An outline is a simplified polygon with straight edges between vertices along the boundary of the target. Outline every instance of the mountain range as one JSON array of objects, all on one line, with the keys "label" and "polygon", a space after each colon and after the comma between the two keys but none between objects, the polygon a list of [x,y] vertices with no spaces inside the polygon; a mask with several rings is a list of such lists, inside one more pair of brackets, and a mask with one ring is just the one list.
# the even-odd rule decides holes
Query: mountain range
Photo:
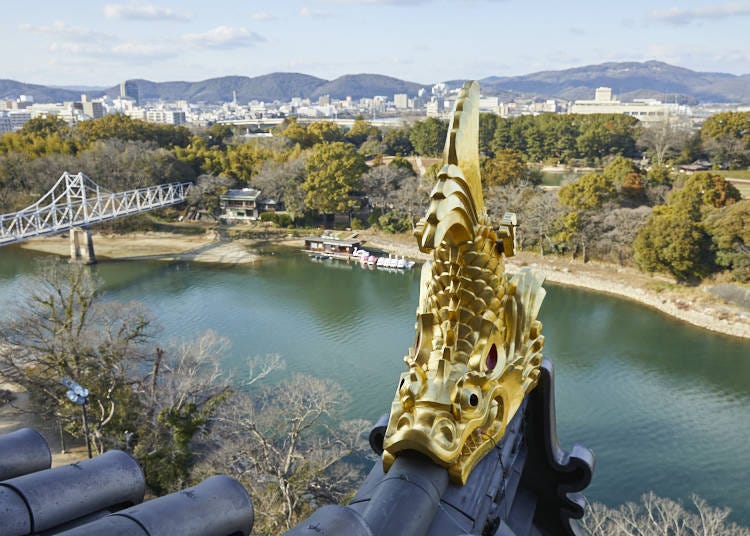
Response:
[{"label": "mountain range", "polygon": [[[750,74],[740,75],[710,72],[699,72],[657,61],[641,62],[612,62],[563,70],[538,72],[521,76],[490,76],[479,81],[484,95],[499,95],[504,101],[516,97],[572,100],[593,98],[594,89],[602,86],[611,87],[620,100],[627,101],[637,98],[657,98],[671,102],[705,102],[750,104]],[[393,94],[402,92],[414,97],[420,88],[430,89],[433,84],[421,84],[375,74],[344,75],[331,81],[300,73],[274,73],[256,77],[228,76],[195,82],[155,82],[141,79],[133,80],[138,86],[142,100],[162,100],[169,101],[184,99],[193,102],[218,103],[232,101],[234,91],[240,103],[252,100],[289,102],[293,97],[309,98],[315,101],[320,95],[329,95],[333,98],[343,99],[349,96],[353,99],[383,95],[392,98]],[[32,95],[36,102],[57,102],[79,100],[81,91],[58,87],[27,84],[11,80],[0,80],[0,98],[16,98],[20,95]],[[86,93],[91,98],[119,96],[119,85],[104,90],[93,88]],[[456,87],[464,83],[462,79],[445,82],[448,87]]]}]

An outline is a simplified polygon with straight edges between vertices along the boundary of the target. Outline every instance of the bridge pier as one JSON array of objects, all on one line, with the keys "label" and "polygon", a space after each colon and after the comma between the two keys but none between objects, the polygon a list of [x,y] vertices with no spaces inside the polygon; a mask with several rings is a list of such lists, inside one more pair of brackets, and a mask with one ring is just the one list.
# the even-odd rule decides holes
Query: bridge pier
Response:
[{"label": "bridge pier", "polygon": [[97,262],[95,255],[93,241],[91,234],[90,228],[75,227],[70,229],[70,246],[71,258],[69,262],[87,264],[93,264]]}]

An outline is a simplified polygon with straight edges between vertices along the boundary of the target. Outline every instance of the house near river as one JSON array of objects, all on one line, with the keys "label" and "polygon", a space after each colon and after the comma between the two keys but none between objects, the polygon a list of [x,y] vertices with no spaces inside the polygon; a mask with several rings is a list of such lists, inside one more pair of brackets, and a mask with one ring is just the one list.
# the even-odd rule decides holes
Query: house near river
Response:
[{"label": "house near river", "polygon": [[222,211],[221,219],[225,221],[254,221],[260,219],[260,214],[267,212],[276,212],[282,209],[278,200],[263,197],[261,190],[250,188],[243,188],[241,189],[230,189],[225,194],[220,196],[220,207]]}]

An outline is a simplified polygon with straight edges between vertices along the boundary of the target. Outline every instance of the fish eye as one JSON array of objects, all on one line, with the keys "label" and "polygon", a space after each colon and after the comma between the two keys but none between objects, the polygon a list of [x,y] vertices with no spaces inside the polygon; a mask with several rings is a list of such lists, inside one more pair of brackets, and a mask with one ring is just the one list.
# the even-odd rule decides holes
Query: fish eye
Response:
[{"label": "fish eye", "polygon": [[498,354],[496,345],[493,343],[486,357],[485,363],[487,371],[492,371],[496,367],[498,359]]},{"label": "fish eye", "polygon": [[469,388],[463,388],[461,395],[461,405],[462,409],[467,410],[472,410],[478,407],[480,402],[480,395],[475,389]]}]

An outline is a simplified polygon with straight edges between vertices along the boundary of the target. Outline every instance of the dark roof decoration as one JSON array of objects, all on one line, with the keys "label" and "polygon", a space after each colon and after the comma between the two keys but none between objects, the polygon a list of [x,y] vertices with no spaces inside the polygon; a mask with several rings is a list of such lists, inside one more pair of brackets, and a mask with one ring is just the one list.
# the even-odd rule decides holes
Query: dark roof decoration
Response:
[{"label": "dark roof decoration", "polygon": [[[416,453],[399,455],[387,474],[380,463],[376,464],[348,506],[324,506],[288,532],[286,536],[318,536],[322,534],[356,536],[411,534],[434,536],[464,536],[486,534],[509,536],[524,536],[544,534],[577,535],[583,533],[577,521],[583,516],[584,497],[579,494],[591,481],[594,465],[593,452],[576,444],[570,454],[560,449],[557,441],[554,396],[554,376],[551,362],[545,359],[540,368],[539,384],[526,398],[500,441],[479,463],[463,486],[450,483],[447,470],[436,465],[423,455]],[[374,451],[381,454],[387,419],[386,415],[377,422],[370,436],[370,443]]]}]

